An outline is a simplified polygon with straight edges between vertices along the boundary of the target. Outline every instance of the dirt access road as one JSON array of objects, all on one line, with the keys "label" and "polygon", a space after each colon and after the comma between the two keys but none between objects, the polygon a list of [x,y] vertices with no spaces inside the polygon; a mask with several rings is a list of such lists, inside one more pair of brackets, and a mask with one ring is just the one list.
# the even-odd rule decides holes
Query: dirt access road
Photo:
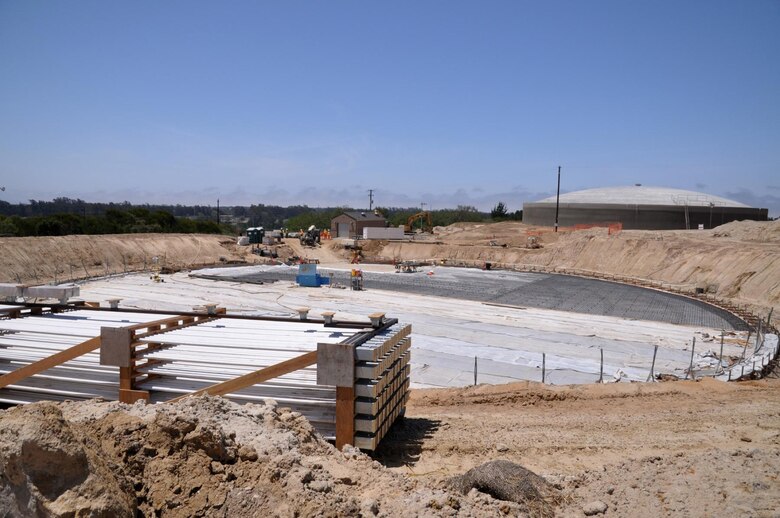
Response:
[{"label": "dirt access road", "polygon": [[779,378],[740,383],[725,383],[714,381],[550,387],[531,382],[496,386],[485,385],[464,389],[414,390],[404,419],[384,441],[378,459],[393,469],[419,479],[434,481],[447,478],[492,459],[505,459],[519,463],[563,487],[570,500],[559,512],[565,516],[582,516],[582,505],[597,500],[608,504],[607,516],[780,516],[780,382]]}]

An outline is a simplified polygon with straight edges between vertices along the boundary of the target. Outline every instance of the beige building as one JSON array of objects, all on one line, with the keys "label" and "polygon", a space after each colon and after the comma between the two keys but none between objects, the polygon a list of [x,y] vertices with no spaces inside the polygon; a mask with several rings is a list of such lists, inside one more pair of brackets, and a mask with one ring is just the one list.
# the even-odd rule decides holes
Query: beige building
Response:
[{"label": "beige building", "polygon": [[387,220],[380,214],[376,212],[364,211],[348,211],[336,217],[331,220],[331,233],[333,237],[350,238],[359,238],[363,236],[363,229],[366,227],[387,227]]}]

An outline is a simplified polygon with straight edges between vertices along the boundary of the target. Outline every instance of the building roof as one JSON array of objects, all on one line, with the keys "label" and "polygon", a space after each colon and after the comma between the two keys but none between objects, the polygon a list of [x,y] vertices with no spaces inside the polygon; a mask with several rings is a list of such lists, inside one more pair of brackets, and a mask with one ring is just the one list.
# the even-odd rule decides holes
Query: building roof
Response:
[{"label": "building roof", "polygon": [[[567,193],[560,195],[560,202],[568,204],[606,204],[629,205],[661,205],[700,206],[749,207],[742,203],[721,197],[699,192],[671,188],[644,186],[628,186],[610,187],[589,189]],[[552,196],[538,201],[537,203],[556,203],[556,197]]]},{"label": "building roof", "polygon": [[385,221],[386,218],[380,214],[376,214],[370,211],[349,211],[342,213],[357,221]]}]

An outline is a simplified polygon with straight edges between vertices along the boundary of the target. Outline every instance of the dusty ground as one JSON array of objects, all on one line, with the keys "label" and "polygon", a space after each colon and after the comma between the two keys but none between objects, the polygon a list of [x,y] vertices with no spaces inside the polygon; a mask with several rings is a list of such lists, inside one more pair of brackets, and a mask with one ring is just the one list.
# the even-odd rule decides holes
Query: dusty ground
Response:
[{"label": "dusty ground", "polygon": [[270,403],[240,406],[220,398],[194,398],[175,404],[154,405],[86,402],[58,404],[43,402],[0,412],[0,513],[4,516],[99,516],[112,517],[157,516],[191,517],[200,516],[248,517],[269,516],[289,517],[298,516],[438,516],[457,515],[470,517],[516,515],[528,507],[496,500],[475,491],[464,494],[446,486],[394,473],[352,447],[346,447],[341,453],[324,441],[301,415]]},{"label": "dusty ground", "polygon": [[[118,403],[39,403],[0,412],[0,508],[5,516],[400,516],[584,516],[586,510],[601,509],[604,516],[638,517],[675,516],[778,516],[780,497],[780,379],[728,384],[715,381],[551,387],[530,383],[460,389],[414,391],[404,420],[395,426],[374,459],[348,447],[341,453],[317,436],[305,418],[273,404],[239,406],[218,398],[191,398],[175,405],[126,405]],[[544,498],[519,503],[498,500],[476,490],[459,492],[448,481],[485,461],[511,461],[543,476]],[[526,481],[503,477],[498,483],[524,489]]]},{"label": "dusty ground", "polygon": [[562,486],[569,500],[559,512],[563,515],[580,516],[583,505],[598,499],[609,506],[606,516],[780,516],[780,379],[735,384],[714,381],[553,387],[530,383],[478,387],[456,390],[414,390],[404,421],[385,440],[377,458],[397,471],[421,480],[441,480],[492,459],[506,459],[520,464]]}]

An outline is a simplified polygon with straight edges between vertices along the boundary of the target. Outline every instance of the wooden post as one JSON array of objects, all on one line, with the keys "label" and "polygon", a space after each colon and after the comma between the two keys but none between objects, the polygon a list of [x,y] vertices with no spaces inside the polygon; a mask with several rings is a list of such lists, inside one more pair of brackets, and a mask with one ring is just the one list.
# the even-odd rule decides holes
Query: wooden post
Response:
[{"label": "wooden post", "polygon": [[545,383],[546,357],[546,353],[542,353],[542,379],[541,381],[543,385]]},{"label": "wooden post", "polygon": [[477,375],[478,371],[477,356],[475,356],[474,361],[474,386],[478,385],[477,384]]},{"label": "wooden post", "polygon": [[355,394],[354,387],[344,387],[336,386],[336,436],[335,445],[337,449],[341,450],[344,445],[348,444],[352,445],[354,440],[355,425],[354,427],[355,415],[354,405],[355,401]]}]

